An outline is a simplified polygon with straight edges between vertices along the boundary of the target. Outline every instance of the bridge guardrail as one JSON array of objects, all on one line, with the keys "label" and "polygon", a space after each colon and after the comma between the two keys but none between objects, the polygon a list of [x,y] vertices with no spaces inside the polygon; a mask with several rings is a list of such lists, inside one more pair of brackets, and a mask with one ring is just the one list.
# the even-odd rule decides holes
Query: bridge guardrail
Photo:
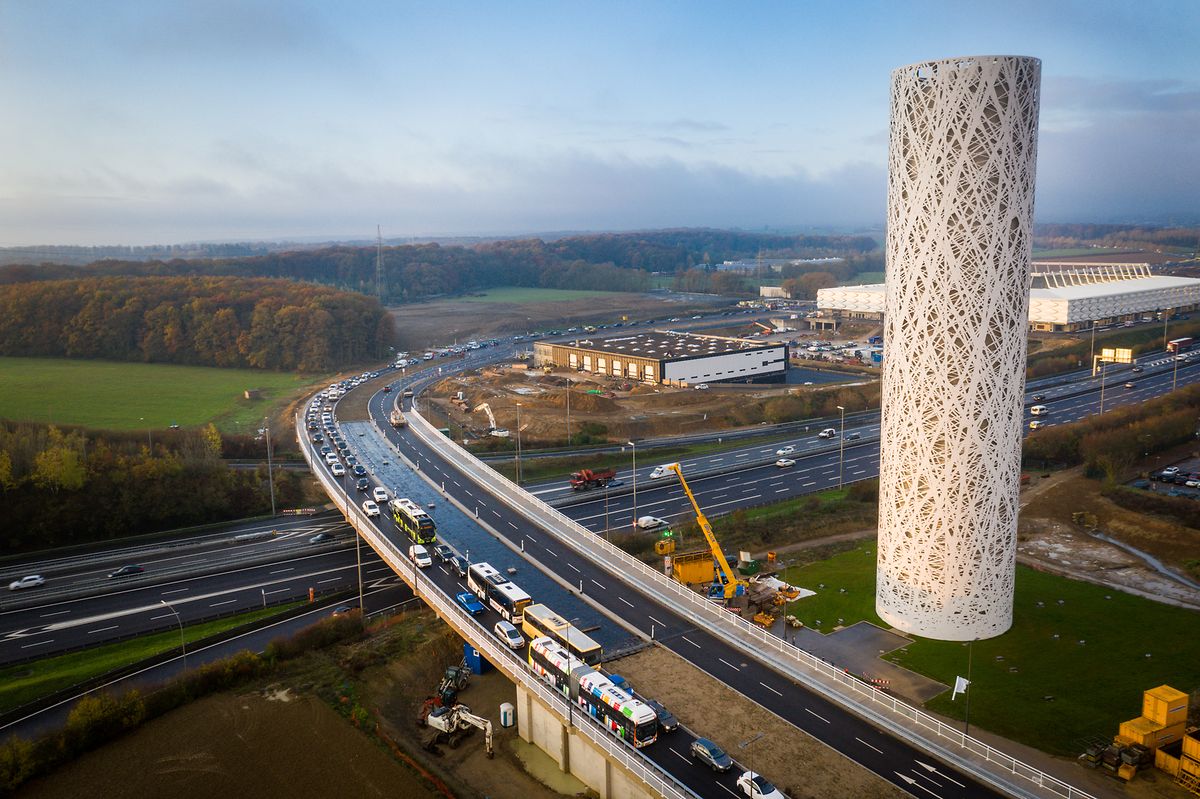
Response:
[{"label": "bridge guardrail", "polygon": [[[796,679],[832,699],[845,701],[847,692],[857,700],[854,706],[911,743],[948,759],[985,782],[1009,792],[1034,797],[1006,776],[1019,777],[1056,796],[1072,799],[1096,799],[1092,795],[1034,767],[894,697],[770,633],[731,614],[592,533],[551,506],[524,491],[439,432],[414,408],[409,413],[409,425],[425,442],[468,471],[479,483],[487,486],[512,507],[537,520],[566,543],[619,578],[635,581],[644,592],[671,606],[704,628],[718,632],[726,641],[757,658],[772,652],[771,663]],[[943,744],[952,745],[1002,770],[1005,776],[984,768],[964,754],[947,748]],[[840,692],[813,679],[812,672],[839,687]],[[917,727],[917,733],[898,723],[896,716]],[[891,716],[872,711],[863,700],[888,712]],[[932,733],[939,741],[931,741],[925,733]]]},{"label": "bridge guardrail", "polygon": [[[514,655],[495,640],[464,610],[434,587],[401,549],[374,526],[357,505],[346,497],[323,465],[314,462],[310,447],[304,445],[302,449],[310,468],[352,528],[366,540],[392,570],[413,587],[413,591],[444,618],[451,617],[457,620],[459,629],[477,629],[481,634],[470,641],[490,662],[506,671],[528,691],[538,696],[571,729],[579,731],[611,759],[618,762],[650,789],[669,799],[694,799],[697,795],[670,775],[604,731],[590,724],[572,725],[572,716],[563,706],[564,697],[524,668],[512,667]],[[303,414],[297,414],[297,432],[302,434]]]}]

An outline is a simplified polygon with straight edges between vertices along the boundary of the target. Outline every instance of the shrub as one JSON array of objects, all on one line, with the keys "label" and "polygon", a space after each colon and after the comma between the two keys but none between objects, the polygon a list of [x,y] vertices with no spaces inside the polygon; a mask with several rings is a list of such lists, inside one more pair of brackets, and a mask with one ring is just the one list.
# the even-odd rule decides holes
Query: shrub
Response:
[{"label": "shrub", "polygon": [[69,713],[63,732],[63,748],[68,751],[79,752],[85,751],[141,723],[145,719],[146,707],[138,690],[131,690],[118,698],[102,692],[90,694],[80,699]]},{"label": "shrub", "polygon": [[28,741],[18,737],[12,736],[0,746],[0,793],[7,793],[14,790],[32,776],[35,770],[34,753],[34,746]]}]

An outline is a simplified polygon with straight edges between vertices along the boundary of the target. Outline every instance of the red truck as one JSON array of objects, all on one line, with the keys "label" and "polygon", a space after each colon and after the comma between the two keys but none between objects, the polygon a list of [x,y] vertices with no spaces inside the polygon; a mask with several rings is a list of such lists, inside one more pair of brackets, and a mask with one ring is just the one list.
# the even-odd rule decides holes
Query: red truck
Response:
[{"label": "red truck", "polygon": [[573,490],[578,491],[586,490],[594,487],[607,485],[616,478],[616,471],[612,469],[598,470],[583,469],[571,474],[569,482]]}]

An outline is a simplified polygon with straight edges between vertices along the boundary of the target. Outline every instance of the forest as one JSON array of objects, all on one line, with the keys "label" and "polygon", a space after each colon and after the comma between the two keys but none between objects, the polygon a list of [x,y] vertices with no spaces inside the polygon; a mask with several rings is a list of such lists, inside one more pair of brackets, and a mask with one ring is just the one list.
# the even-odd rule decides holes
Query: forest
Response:
[{"label": "forest", "polygon": [[0,354],[27,357],[67,357],[313,372],[328,371],[347,364],[385,357],[393,337],[392,320],[375,298],[298,281],[220,277],[132,277],[124,276],[45,281],[0,285]]},{"label": "forest", "polygon": [[[876,241],[866,236],[787,236],[703,229],[575,236],[546,241],[539,239],[500,240],[469,246],[444,246],[434,243],[383,247],[382,252],[383,279],[382,295],[388,303],[403,303],[503,286],[643,291],[650,287],[649,272],[673,273],[700,265],[762,254],[772,257],[860,256],[877,248]],[[154,260],[101,260],[82,266],[50,263],[0,265],[0,285],[106,276],[224,276],[283,278],[323,284],[361,293],[376,294],[376,247],[331,246],[326,248],[270,253],[245,257]]]},{"label": "forest", "polygon": [[[268,514],[271,506],[265,466],[255,470],[229,470],[222,460],[222,438],[212,424],[202,429],[174,431],[150,448],[140,434],[100,433],[35,424],[0,421],[0,498],[6,511],[0,525],[0,546],[5,552],[26,551],[139,534],[162,529]],[[303,482],[298,473],[275,469],[276,504],[282,509],[302,504]]]},{"label": "forest", "polygon": [[1165,228],[1131,225],[1071,224],[1039,224],[1034,226],[1034,244],[1040,247],[1055,248],[1068,248],[1082,245],[1122,249],[1171,248],[1193,252],[1200,248],[1200,228],[1193,227]]}]

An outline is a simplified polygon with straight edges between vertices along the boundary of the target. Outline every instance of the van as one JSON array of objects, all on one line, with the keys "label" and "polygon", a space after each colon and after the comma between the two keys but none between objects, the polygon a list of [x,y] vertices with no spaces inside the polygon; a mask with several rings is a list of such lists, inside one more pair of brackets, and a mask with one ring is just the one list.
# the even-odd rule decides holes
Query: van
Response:
[{"label": "van", "polygon": [[1047,406],[1043,405],[1035,405],[1030,408],[1030,414],[1036,416],[1048,414],[1048,410]]},{"label": "van", "polygon": [[671,470],[669,469],[667,465],[659,465],[654,468],[649,475],[649,479],[653,480],[660,479],[672,474]]},{"label": "van", "polygon": [[409,547],[408,555],[418,568],[426,568],[432,566],[432,559],[427,549],[423,545],[415,544]]}]

